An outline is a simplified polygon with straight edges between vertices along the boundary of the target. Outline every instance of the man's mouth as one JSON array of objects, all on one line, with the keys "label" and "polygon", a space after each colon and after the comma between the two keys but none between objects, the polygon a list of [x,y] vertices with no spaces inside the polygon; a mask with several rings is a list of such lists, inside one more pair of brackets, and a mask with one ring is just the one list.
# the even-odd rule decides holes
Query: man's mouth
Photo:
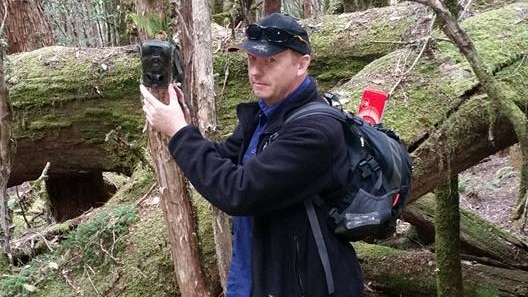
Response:
[{"label": "man's mouth", "polygon": [[261,82],[253,82],[253,85],[256,86],[266,86],[266,84]]}]

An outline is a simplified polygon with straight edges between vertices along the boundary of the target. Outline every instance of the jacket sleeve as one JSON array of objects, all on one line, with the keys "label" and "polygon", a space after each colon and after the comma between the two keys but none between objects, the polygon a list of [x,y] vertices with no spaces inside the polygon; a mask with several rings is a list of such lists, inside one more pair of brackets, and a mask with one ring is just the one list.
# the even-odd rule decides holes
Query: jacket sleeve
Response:
[{"label": "jacket sleeve", "polygon": [[341,124],[335,120],[324,116],[314,116],[306,120],[299,120],[286,125],[281,131],[277,139],[243,165],[238,165],[218,152],[214,144],[203,137],[195,126],[187,126],[173,136],[169,144],[169,149],[174,159],[197,190],[211,203],[230,215],[257,215],[279,210],[300,202],[304,199],[321,191],[331,178],[332,155],[336,145],[343,145],[344,141]]},{"label": "jacket sleeve", "polygon": [[242,149],[243,139],[243,135],[241,127],[238,124],[233,133],[223,142],[217,142],[213,143],[215,149],[221,157],[229,159],[234,163],[237,163],[240,155],[240,150]]}]

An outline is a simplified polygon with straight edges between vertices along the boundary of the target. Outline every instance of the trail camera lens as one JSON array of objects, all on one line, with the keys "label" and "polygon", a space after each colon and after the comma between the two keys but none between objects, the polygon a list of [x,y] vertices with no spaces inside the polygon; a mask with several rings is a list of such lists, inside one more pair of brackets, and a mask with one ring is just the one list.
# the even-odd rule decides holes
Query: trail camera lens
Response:
[{"label": "trail camera lens", "polygon": [[170,83],[172,79],[171,75],[172,75],[171,69],[173,61],[172,52],[173,52],[172,47],[167,41],[153,40],[148,40],[143,43],[141,50],[142,74],[142,83],[147,87],[167,87]]}]

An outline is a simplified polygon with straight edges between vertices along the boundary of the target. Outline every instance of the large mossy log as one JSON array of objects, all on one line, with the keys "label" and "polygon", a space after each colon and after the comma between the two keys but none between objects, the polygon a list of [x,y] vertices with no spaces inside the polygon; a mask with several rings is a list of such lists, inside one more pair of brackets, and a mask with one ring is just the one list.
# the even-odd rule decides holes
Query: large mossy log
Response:
[{"label": "large mossy log", "polygon": [[24,181],[37,178],[47,162],[51,163],[48,174],[54,175],[89,172],[112,171],[130,173],[141,154],[138,150],[143,144],[139,143],[142,137],[143,118],[138,91],[138,85],[140,70],[136,47],[129,47],[97,49],[56,47],[49,47],[30,52],[10,56],[8,84],[13,111],[13,126],[16,144],[15,160],[9,184],[14,185]]},{"label": "large mossy log", "polygon": [[[369,286],[384,292],[390,292],[390,296],[423,297],[436,296],[435,259],[433,253],[423,250],[404,251],[381,246],[359,243],[354,245],[358,253],[365,276],[370,281]],[[486,296],[528,296],[528,271],[509,269],[479,264],[467,261],[462,261],[463,276],[465,296],[469,297]]]},{"label": "large mossy log", "polygon": [[[502,230],[495,225],[465,210],[461,210],[460,227],[461,252],[466,256],[462,257],[469,258],[477,262],[507,268],[514,268],[528,271],[528,245],[511,235]],[[419,240],[425,244],[429,244],[433,242],[435,238],[435,229],[433,223],[435,199],[434,195],[430,194],[423,197],[408,207],[404,215],[405,220],[413,225],[416,231]]]},{"label": "large mossy log", "polygon": [[[467,63],[452,44],[445,42],[431,44],[413,70],[402,82],[387,104],[385,119],[385,125],[394,129],[400,134],[412,153],[414,166],[412,199],[420,197],[435,188],[439,182],[474,165],[486,156],[493,154],[515,143],[516,137],[508,120],[497,115]],[[528,63],[524,62],[525,51],[528,46],[528,23],[524,21],[528,3],[517,3],[467,19],[462,25],[473,39],[487,67],[503,85],[505,93],[514,94],[509,90],[515,90],[519,96],[512,99],[526,112],[528,101]],[[365,87],[374,86],[381,89],[390,90],[400,78],[398,74],[407,70],[418,52],[401,48],[371,63],[336,91],[342,98],[352,98],[347,106],[352,107],[359,105],[360,93]],[[408,65],[401,65],[406,60]]]}]

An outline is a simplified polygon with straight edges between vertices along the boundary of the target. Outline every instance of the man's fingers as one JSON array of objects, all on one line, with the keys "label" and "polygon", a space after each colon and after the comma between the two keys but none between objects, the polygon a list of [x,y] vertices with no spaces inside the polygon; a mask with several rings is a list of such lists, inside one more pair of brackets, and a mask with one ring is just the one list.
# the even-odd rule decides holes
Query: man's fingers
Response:
[{"label": "man's fingers", "polygon": [[[184,95],[180,88],[175,84],[172,84],[170,88],[169,86],[169,92],[171,100],[171,103],[174,102],[174,103],[179,102],[179,103],[183,110],[187,108],[185,101]],[[176,102],[172,101],[172,100],[177,99]]]},{"label": "man's fingers", "polygon": [[184,98],[184,94],[182,90],[175,84],[173,84],[173,87],[177,95],[178,99],[179,99],[183,100]]},{"label": "man's fingers", "polygon": [[177,104],[179,100],[177,92],[176,93],[174,85],[169,85],[168,90],[169,94],[170,104]]},{"label": "man's fingers", "polygon": [[143,101],[146,103],[148,102],[150,105],[155,106],[162,104],[145,86],[141,84],[140,87],[140,91],[143,96],[145,100]]}]

